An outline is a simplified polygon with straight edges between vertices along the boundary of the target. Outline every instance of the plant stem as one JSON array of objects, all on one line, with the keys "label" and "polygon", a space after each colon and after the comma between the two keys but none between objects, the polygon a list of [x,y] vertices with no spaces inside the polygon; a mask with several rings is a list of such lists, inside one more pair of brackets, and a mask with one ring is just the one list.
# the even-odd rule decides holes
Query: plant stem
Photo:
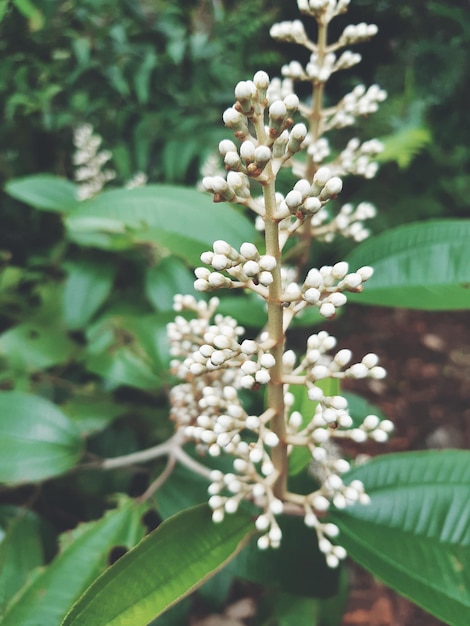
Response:
[{"label": "plant stem", "polygon": [[[283,326],[283,308],[281,302],[282,291],[281,272],[281,253],[278,220],[274,217],[277,208],[275,194],[275,176],[269,163],[265,170],[268,180],[263,186],[263,191],[265,210],[265,232],[266,254],[273,256],[276,260],[276,266],[273,272],[273,283],[269,286],[268,307],[268,320],[267,327],[269,340],[272,345],[271,352],[275,360],[275,364],[270,370],[270,381],[267,387],[267,409],[273,410],[273,416],[270,421],[271,430],[278,436],[280,443],[272,449],[272,461],[278,476],[273,486],[273,492],[276,497],[282,499],[287,487],[288,464],[287,445],[285,441],[286,433],[286,427],[284,413],[284,394],[282,378],[282,359],[284,351],[285,337]],[[259,143],[266,143],[266,137],[262,116],[255,116],[254,122]]]},{"label": "plant stem", "polygon": [[[312,85],[312,107],[308,116],[309,128],[313,143],[319,139],[322,133],[321,125],[325,82],[314,81]],[[327,52],[327,22],[323,21],[318,21],[318,28],[317,45],[318,65],[321,67]],[[308,263],[310,248],[312,240],[312,234],[309,221],[303,226],[301,242],[303,251],[299,260],[299,268],[302,269]],[[306,162],[305,177],[311,183],[318,168],[313,158],[313,155],[308,153]]]}]

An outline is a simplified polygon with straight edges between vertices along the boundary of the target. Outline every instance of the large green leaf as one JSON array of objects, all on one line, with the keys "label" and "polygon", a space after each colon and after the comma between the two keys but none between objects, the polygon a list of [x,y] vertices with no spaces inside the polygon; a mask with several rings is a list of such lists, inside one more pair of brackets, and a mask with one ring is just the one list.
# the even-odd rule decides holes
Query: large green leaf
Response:
[{"label": "large green leaf", "polygon": [[[165,185],[148,185],[141,188],[106,191],[94,198],[81,203],[79,208],[67,218],[66,225],[72,239],[78,228],[82,243],[88,227],[88,232],[113,233],[121,225],[119,237],[122,244],[122,232],[127,231],[130,243],[141,245],[162,246],[193,264],[198,262],[198,256],[205,250],[211,247],[214,240],[224,239],[233,245],[237,246],[256,237],[256,231],[250,221],[226,203],[214,204],[209,196],[194,189]],[[104,247],[109,247],[109,242],[102,241]],[[112,230],[108,229],[106,224],[112,225]],[[99,228],[93,225],[96,220]]]},{"label": "large green leaf", "polygon": [[250,516],[239,513],[228,517],[220,524],[214,524],[211,519],[211,511],[207,505],[201,505],[171,517],[99,578],[76,603],[63,622],[64,626],[144,626],[180,599],[195,589],[228,562],[243,546],[253,527]]},{"label": "large green leaf", "polygon": [[76,208],[80,204],[77,198],[77,189],[76,185],[65,179],[55,176],[47,174],[40,174],[11,180],[6,184],[5,189],[9,195],[37,209],[57,212],[66,213]]},{"label": "large green leaf", "polygon": [[114,264],[89,260],[83,260],[69,265],[67,278],[64,289],[63,296],[64,317],[68,327],[73,330],[83,328],[96,312],[110,294],[113,286],[116,268]]},{"label": "large green leaf", "polygon": [[2,392],[0,396],[0,482],[10,483],[35,482],[63,473],[75,465],[81,454],[82,446],[78,431],[71,420],[58,409],[54,404],[43,398],[18,392]]},{"label": "large green leaf", "polygon": [[339,540],[352,557],[393,588],[448,624],[454,626],[468,626],[470,611],[470,452],[449,450],[394,454],[378,457],[348,473],[348,480],[357,479],[362,480],[371,499],[369,506],[357,505],[331,513],[330,517],[341,529]]},{"label": "large green leaf", "polygon": [[11,328],[0,335],[0,354],[4,356],[12,369],[18,371],[33,372],[54,366],[68,361],[77,350],[77,345],[68,338],[64,330],[59,325],[33,322],[26,322]]},{"label": "large green leaf", "polygon": [[455,220],[446,219],[412,224],[398,227],[371,238],[356,248],[347,259],[352,269],[365,265],[374,266],[374,276],[366,283],[364,291],[360,294],[351,294],[347,297],[352,301],[359,303],[432,310],[449,310],[470,308],[470,220]]},{"label": "large green leaf", "polygon": [[121,507],[108,513],[101,520],[83,525],[64,538],[64,547],[56,558],[34,578],[10,604],[1,622],[2,626],[58,626],[66,613],[74,602],[88,585],[107,567],[109,554],[114,546],[133,546],[141,539],[145,530],[140,521],[143,511],[143,507],[137,507],[133,501],[125,501]]}]

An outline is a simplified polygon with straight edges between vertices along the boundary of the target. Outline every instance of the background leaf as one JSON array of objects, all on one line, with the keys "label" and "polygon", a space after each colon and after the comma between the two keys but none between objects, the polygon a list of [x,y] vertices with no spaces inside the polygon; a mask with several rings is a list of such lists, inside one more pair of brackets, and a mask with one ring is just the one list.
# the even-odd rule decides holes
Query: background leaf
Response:
[{"label": "background leaf", "polygon": [[125,500],[120,508],[111,511],[98,521],[82,525],[65,538],[67,545],[46,569],[42,571],[14,600],[9,606],[2,620],[2,626],[35,626],[41,625],[58,626],[67,611],[78,596],[108,565],[107,561],[109,553],[114,546],[125,546],[132,547],[144,535],[144,528],[140,521],[144,508],[136,506],[134,502]]},{"label": "background leaf", "polygon": [[6,184],[5,189],[9,195],[19,200],[40,210],[52,211],[62,213],[66,213],[74,209],[80,204],[77,198],[77,189],[76,185],[65,179],[55,176],[47,174],[36,175],[13,179]]},{"label": "background leaf", "polygon": [[80,456],[82,448],[80,437],[72,421],[53,404],[44,398],[17,392],[3,392],[0,396],[0,482],[10,483],[35,482],[63,473],[74,466]]},{"label": "background leaf", "polygon": [[417,223],[398,227],[371,238],[356,248],[347,259],[352,269],[367,265],[374,267],[374,275],[366,284],[362,294],[348,294],[348,299],[358,303],[431,310],[449,310],[470,308],[470,220],[436,220],[423,223]]},{"label": "background leaf", "polygon": [[368,506],[356,505],[331,513],[330,517],[341,529],[339,541],[354,559],[399,592],[452,626],[467,626],[470,608],[470,451],[448,450],[394,454],[378,457],[348,473],[347,480],[360,479],[372,500]]},{"label": "background leaf", "polygon": [[201,505],[171,517],[136,547],[123,557],[91,586],[74,606],[63,622],[63,626],[143,626],[203,583],[206,578],[219,569],[241,548],[252,527],[251,516],[240,514],[227,517],[221,524],[213,524],[208,505]]},{"label": "background leaf", "polygon": [[44,556],[39,518],[28,510],[4,505],[0,510],[0,528],[6,534],[0,542],[0,616],[3,614],[7,603],[25,583],[35,568],[43,564]]},{"label": "background leaf", "polygon": [[116,266],[104,261],[98,262],[90,260],[82,260],[69,265],[67,278],[64,286],[63,299],[64,315],[67,326],[73,330],[83,328],[96,312],[111,293],[116,272]]},{"label": "background leaf", "polygon": [[199,262],[199,255],[217,239],[225,239],[232,245],[239,246],[245,241],[249,241],[256,237],[256,231],[249,220],[226,203],[214,204],[209,196],[193,189],[167,185],[148,185],[140,188],[106,191],[94,198],[81,203],[80,207],[66,221],[69,233],[73,234],[77,220],[84,233],[84,218],[101,221],[101,231],[106,232],[106,222],[110,220],[114,231],[120,223],[131,233],[135,242],[143,245],[147,242],[162,246],[191,263],[195,264]]},{"label": "background leaf", "polygon": [[173,302],[175,294],[196,294],[193,286],[195,278],[193,274],[182,260],[175,256],[169,256],[164,258],[155,266],[146,270],[145,281],[145,294],[155,308],[160,311],[173,311]]}]

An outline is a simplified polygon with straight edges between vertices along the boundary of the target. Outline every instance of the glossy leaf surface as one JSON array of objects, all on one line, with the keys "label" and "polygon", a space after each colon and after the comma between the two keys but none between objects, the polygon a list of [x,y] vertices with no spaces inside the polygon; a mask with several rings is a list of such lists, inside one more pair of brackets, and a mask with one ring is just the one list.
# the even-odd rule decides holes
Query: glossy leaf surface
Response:
[{"label": "glossy leaf surface", "polygon": [[0,396],[0,482],[12,484],[26,482],[36,482],[62,473],[74,466],[81,454],[82,446],[78,431],[72,421],[53,404],[44,398],[17,392],[3,392]]},{"label": "glossy leaf surface", "polygon": [[192,189],[166,185],[148,185],[142,188],[105,191],[95,198],[84,202],[65,222],[72,238],[79,236],[80,240],[84,244],[83,236],[99,234],[104,235],[99,239],[95,239],[93,244],[105,248],[113,248],[113,237],[108,237],[115,232],[121,246],[139,245],[143,246],[149,243],[162,246],[194,265],[199,263],[199,256],[204,250],[211,249],[213,241],[223,238],[233,245],[238,246],[245,241],[251,241],[256,235],[256,231],[249,220],[227,204],[214,204],[209,196]]},{"label": "glossy leaf surface", "polygon": [[349,300],[359,303],[429,310],[453,310],[470,308],[470,220],[452,220],[448,219],[410,224],[389,230],[366,241],[355,249],[347,259],[352,271],[366,264],[374,267],[374,276],[365,284],[363,293],[347,295]]},{"label": "glossy leaf surface", "polygon": [[331,513],[330,517],[341,529],[339,541],[353,558],[390,586],[448,624],[455,626],[467,626],[470,606],[470,451],[447,450],[394,454],[381,456],[347,474],[347,480],[357,479],[362,480],[371,499],[369,506],[357,505]]},{"label": "glossy leaf surface", "polygon": [[211,512],[207,505],[202,505],[178,514],[168,519],[134,549],[123,557],[91,586],[74,606],[63,622],[63,626],[144,626],[180,599],[198,587],[204,580],[223,566],[243,545],[252,528],[251,516],[240,514],[229,516],[220,524],[214,524],[211,519]]}]

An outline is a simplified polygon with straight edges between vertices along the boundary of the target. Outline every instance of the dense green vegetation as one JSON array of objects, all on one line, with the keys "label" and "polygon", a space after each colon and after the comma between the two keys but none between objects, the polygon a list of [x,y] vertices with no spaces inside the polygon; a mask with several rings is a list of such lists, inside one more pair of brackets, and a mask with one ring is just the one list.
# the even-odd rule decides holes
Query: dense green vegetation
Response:
[{"label": "dense green vegetation", "polygon": [[[226,205],[214,209],[211,199],[194,191],[204,162],[227,132],[220,121],[222,110],[233,103],[233,85],[262,67],[274,76],[292,51],[288,44],[280,48],[268,37],[272,21],[297,18],[296,2],[180,0],[98,0],[56,1],[0,0],[0,187],[0,483],[4,484],[0,509],[0,617],[8,605],[4,624],[57,626],[76,599],[119,554],[137,544],[162,519],[205,500],[206,483],[179,469],[151,502],[159,512],[134,501],[164,469],[165,461],[104,471],[101,461],[157,445],[172,435],[167,396],[171,382],[165,325],[173,319],[172,302],[175,293],[193,293],[193,267],[216,238],[230,238],[233,245],[260,239],[248,217]],[[461,288],[469,271],[463,265],[469,224],[458,219],[468,216],[470,121],[466,112],[466,72],[470,59],[470,14],[457,2],[419,0],[404,6],[390,0],[355,0],[347,19],[378,23],[380,35],[369,46],[362,65],[332,81],[332,102],[359,81],[377,82],[391,94],[378,115],[365,121],[361,134],[380,138],[385,144],[380,174],[372,181],[346,180],[343,199],[374,201],[380,212],[371,228],[376,234],[403,223],[446,217],[439,225],[426,224],[415,246],[414,230],[387,232],[355,252],[350,242],[315,249],[315,260],[346,254],[357,264],[383,263],[394,270],[405,240],[413,272],[398,284],[374,283],[363,303],[441,309],[464,309],[470,306]],[[288,592],[279,599],[267,593],[260,605],[261,620],[268,620],[266,605],[273,605],[281,626],[296,610],[290,593],[323,597],[335,590],[338,607],[344,599],[344,585],[316,559],[317,549],[297,554],[306,570],[289,577],[267,559],[245,563],[242,556],[199,590],[198,608],[216,609],[227,597],[234,574]],[[182,513],[175,519],[181,536],[199,530],[202,544],[193,547],[202,569],[175,594],[179,598],[204,575],[220,567],[246,540],[248,524],[245,517],[235,518],[215,536],[205,532],[208,512],[199,506],[192,517]],[[73,159],[73,131],[82,123],[90,123],[112,153],[111,165],[117,176],[100,195],[83,203],[77,201]],[[394,534],[374,525],[372,508],[358,522],[371,525],[372,549],[362,553],[354,534],[358,518],[338,512],[336,522],[347,536],[350,555],[385,579],[398,576],[394,566],[375,566],[375,555]],[[396,587],[405,594],[414,583],[416,600],[442,617],[450,605],[460,622],[469,596],[454,598],[446,586],[435,598],[425,585],[410,580]],[[463,498],[453,505],[455,520],[464,512],[466,456],[446,457],[444,474],[431,464],[430,481],[453,481]],[[261,327],[264,313],[250,301],[230,295],[221,306],[246,326]],[[330,603],[307,598],[304,618],[318,614],[318,624],[335,625],[340,617]],[[189,604],[183,602],[154,622],[160,626],[186,624]],[[398,490],[401,483],[398,465],[378,459],[376,466]],[[132,191],[122,187],[137,171],[146,173],[150,185]],[[150,570],[163,581],[186,568],[173,563],[167,570]],[[427,485],[422,496],[436,507],[448,506]],[[413,540],[407,537],[401,557],[413,561]],[[433,263],[435,241],[450,264]],[[152,550],[164,546],[169,526],[163,526]],[[305,582],[305,572],[323,582],[312,590]],[[34,581],[30,576],[34,568],[51,563]],[[163,609],[174,601],[171,591],[164,590]],[[404,463],[420,466],[423,457],[411,455]],[[379,257],[385,241],[392,251],[388,258]],[[460,554],[437,554],[444,564]],[[343,130],[338,147],[355,134]],[[146,568],[155,563],[153,554],[146,556]],[[371,484],[380,496],[386,486]],[[285,534],[298,535],[296,525]],[[318,320],[305,317],[304,326]]]}]

